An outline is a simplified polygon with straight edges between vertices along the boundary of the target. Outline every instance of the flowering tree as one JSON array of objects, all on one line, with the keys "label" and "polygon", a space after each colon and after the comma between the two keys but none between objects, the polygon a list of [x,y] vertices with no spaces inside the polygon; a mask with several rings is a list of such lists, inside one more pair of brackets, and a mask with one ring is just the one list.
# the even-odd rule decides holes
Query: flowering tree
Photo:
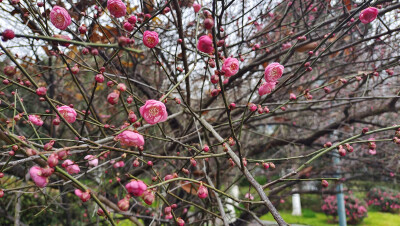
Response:
[{"label": "flowering tree", "polygon": [[377,187],[379,188],[374,188],[367,193],[367,203],[369,206],[373,206],[377,207],[380,211],[389,212],[399,212],[400,206],[400,193],[397,192],[393,190],[385,188],[386,187]]},{"label": "flowering tree", "polygon": [[[356,224],[361,222],[367,215],[367,205],[351,195],[346,195],[344,199],[345,199],[345,210],[347,219],[350,224]],[[324,200],[322,207],[321,207],[325,214],[333,216],[336,218],[337,214],[337,202],[336,197],[331,195],[332,196],[327,196]]]},{"label": "flowering tree", "polygon": [[[244,224],[249,221],[261,222],[258,217],[270,211],[279,225],[287,225],[275,207],[291,187],[304,180],[322,181],[322,186],[328,189],[333,170],[329,157],[337,151],[342,157],[342,175],[350,179],[373,174],[380,179],[388,175],[396,176],[398,157],[393,155],[400,140],[400,126],[396,125],[398,106],[398,58],[399,28],[396,20],[400,3],[393,1],[274,1],[158,0],[124,1],[120,0],[36,2],[12,0],[0,2],[2,27],[1,58],[2,69],[0,137],[2,141],[0,199],[4,225],[11,222],[43,224],[58,223],[73,224],[79,221],[116,223],[121,217],[139,225],[160,224],[170,222],[178,224],[209,222],[213,224]],[[234,184],[247,191],[237,197],[230,195],[229,190]],[[226,210],[231,205],[241,213],[237,220]],[[54,218],[43,215],[45,211],[53,213]]]}]

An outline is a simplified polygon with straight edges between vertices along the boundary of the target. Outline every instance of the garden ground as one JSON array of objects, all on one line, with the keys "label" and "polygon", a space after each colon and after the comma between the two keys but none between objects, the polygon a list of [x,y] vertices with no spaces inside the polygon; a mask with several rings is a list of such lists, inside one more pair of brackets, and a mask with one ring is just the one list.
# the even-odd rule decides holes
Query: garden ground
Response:
[{"label": "garden ground", "polygon": [[[281,215],[285,221],[291,224],[298,224],[314,226],[330,226],[337,225],[337,223],[333,223],[333,218],[327,216],[323,213],[317,213],[307,209],[303,211],[303,216],[292,216],[290,212],[281,211]],[[368,216],[357,226],[400,226],[400,213],[395,214],[372,211],[368,211]],[[274,220],[271,214],[267,214],[263,216],[262,215],[261,220],[274,221]]]}]

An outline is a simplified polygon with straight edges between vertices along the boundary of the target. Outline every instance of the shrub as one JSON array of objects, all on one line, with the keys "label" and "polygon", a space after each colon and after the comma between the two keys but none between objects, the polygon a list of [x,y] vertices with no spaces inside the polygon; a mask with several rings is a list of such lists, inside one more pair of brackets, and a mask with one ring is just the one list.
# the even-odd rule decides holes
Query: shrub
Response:
[{"label": "shrub", "polygon": [[[345,198],[345,205],[347,220],[348,223],[355,224],[360,223],[367,215],[367,205],[363,202],[351,195],[346,195]],[[336,196],[329,196],[324,199],[324,202],[321,208],[325,213],[326,215],[330,215],[334,217],[335,219],[338,214],[337,211],[337,201]]]},{"label": "shrub", "polygon": [[400,208],[400,193],[388,188],[382,187],[377,187],[379,188],[374,188],[369,192],[367,194],[367,203],[369,206],[373,206],[377,207],[380,211],[389,212],[399,212]]},{"label": "shrub", "polygon": [[313,211],[309,209],[303,209],[302,214],[303,217],[308,218],[314,218],[316,217],[316,213]]}]

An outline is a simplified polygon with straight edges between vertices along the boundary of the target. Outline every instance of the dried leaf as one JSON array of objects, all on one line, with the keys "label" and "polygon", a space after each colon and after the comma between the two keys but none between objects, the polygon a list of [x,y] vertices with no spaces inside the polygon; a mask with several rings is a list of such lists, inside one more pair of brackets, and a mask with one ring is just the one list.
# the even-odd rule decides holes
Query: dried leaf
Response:
[{"label": "dried leaf", "polygon": [[152,20],[155,24],[161,26],[162,25],[162,21],[157,17],[154,17]]},{"label": "dried leaf", "polygon": [[318,45],[318,43],[316,42],[312,42],[297,48],[296,49],[297,52],[304,52],[314,50]]},{"label": "dried leaf", "polygon": [[349,11],[350,11],[352,7],[351,2],[351,0],[343,0],[344,7],[345,5],[347,9]]},{"label": "dried leaf", "polygon": [[274,117],[274,120],[277,122],[285,122],[290,121],[290,119],[283,117]]},{"label": "dried leaf", "polygon": [[197,194],[197,190],[199,186],[200,185],[196,184],[186,181],[181,181],[180,184],[181,184],[181,188],[186,192],[190,194],[195,195]]}]

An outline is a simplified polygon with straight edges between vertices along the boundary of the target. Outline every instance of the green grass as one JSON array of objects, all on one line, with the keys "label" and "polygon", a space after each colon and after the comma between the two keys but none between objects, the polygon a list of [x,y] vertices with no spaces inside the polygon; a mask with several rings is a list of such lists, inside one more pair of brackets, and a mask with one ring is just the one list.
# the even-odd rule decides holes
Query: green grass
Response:
[{"label": "green grass", "polygon": [[[333,217],[328,217],[323,213],[316,213],[312,214],[313,211],[309,210],[303,210],[304,216],[292,216],[290,212],[281,211],[281,215],[285,221],[291,224],[300,224],[314,226],[332,226],[338,224],[332,223],[327,222],[332,221]],[[381,212],[369,211],[368,213],[368,217],[363,220],[364,221],[357,226],[400,226],[400,214],[396,214],[386,213]],[[268,214],[261,217],[262,220],[274,221],[274,220],[271,214]]]},{"label": "green grass", "polygon": [[399,226],[400,224],[400,214],[395,214],[379,212],[375,212],[369,211],[368,213],[368,217],[364,219],[364,220],[360,225],[364,226],[368,226],[372,225],[377,226]]},{"label": "green grass", "polygon": [[[283,218],[287,223],[294,224],[302,224],[314,226],[332,226],[332,224],[327,224],[327,219],[328,219],[326,215],[322,213],[315,213],[315,216],[313,217],[293,216],[292,216],[290,212],[286,212],[282,211],[280,212]],[[263,216],[262,215],[261,220],[275,221],[274,220],[271,214],[267,214]],[[310,211],[311,210],[307,210],[308,215]]]}]

